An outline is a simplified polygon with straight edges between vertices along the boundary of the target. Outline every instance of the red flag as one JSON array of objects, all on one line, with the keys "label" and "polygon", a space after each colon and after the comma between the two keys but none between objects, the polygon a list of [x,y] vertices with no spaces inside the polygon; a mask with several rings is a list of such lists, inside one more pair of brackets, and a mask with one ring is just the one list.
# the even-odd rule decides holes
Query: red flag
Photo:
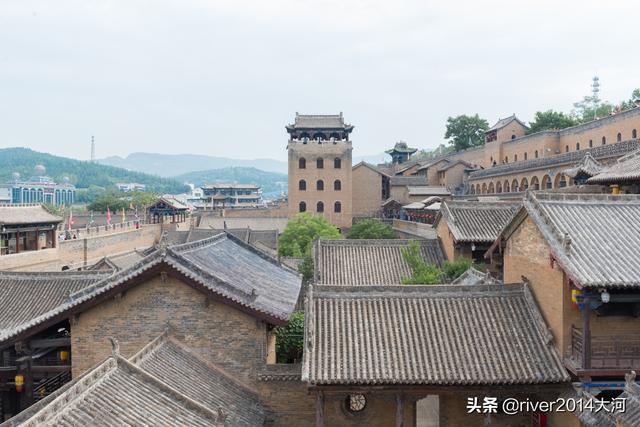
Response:
[{"label": "red flag", "polygon": [[111,215],[109,207],[107,207],[107,211],[106,222],[107,220],[106,224],[108,225],[111,225]]}]

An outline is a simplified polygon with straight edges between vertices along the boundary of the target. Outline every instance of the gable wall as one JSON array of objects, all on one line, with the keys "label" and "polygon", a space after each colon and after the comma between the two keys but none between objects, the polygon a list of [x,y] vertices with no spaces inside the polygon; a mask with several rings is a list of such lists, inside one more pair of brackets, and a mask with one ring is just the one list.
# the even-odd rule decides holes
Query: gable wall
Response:
[{"label": "gable wall", "polygon": [[102,361],[111,354],[111,346],[108,337],[118,339],[121,355],[130,357],[163,332],[169,321],[176,336],[188,346],[212,362],[220,366],[249,384],[256,382],[258,368],[266,361],[266,325],[249,315],[222,303],[210,301],[199,291],[167,275],[165,280],[159,275],[123,293],[122,298],[114,298],[89,309],[78,316],[71,324],[73,377],[76,377]]}]

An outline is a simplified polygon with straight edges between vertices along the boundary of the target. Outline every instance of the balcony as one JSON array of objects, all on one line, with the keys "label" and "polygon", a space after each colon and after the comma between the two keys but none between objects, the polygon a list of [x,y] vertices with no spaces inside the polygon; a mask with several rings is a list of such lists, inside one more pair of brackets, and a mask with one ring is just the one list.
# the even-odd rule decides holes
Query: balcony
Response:
[{"label": "balcony", "polygon": [[592,335],[590,342],[590,351],[583,355],[584,345],[583,330],[572,325],[571,336],[571,354],[567,361],[570,369],[575,370],[576,373],[590,373],[594,375],[619,375],[633,369],[640,370],[640,334],[612,335]]}]

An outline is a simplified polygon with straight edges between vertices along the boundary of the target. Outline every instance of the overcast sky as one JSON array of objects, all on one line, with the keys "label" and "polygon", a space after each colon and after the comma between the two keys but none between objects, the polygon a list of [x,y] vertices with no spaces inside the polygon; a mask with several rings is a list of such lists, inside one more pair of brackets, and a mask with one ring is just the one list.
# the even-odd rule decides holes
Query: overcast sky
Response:
[{"label": "overcast sky", "polygon": [[593,74],[601,78],[602,98],[616,102],[627,97],[640,83],[638,7],[635,1],[402,1],[208,0],[142,1],[0,0],[0,147],[20,146],[88,160],[91,134],[96,136],[98,158],[137,151],[208,154],[238,158],[286,158],[286,124],[291,122],[296,112],[325,114],[343,111],[347,121],[356,126],[353,135],[354,155],[376,154],[402,139],[417,148],[435,147],[443,141],[447,116],[478,113],[491,123],[513,113],[529,122],[536,111],[551,108],[570,112],[573,103],[588,94]]}]

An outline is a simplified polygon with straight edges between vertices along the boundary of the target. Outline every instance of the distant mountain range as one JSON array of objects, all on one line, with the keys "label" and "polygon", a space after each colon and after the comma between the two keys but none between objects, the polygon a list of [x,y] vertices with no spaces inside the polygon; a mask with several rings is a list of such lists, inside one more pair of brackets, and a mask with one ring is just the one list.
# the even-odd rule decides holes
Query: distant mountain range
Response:
[{"label": "distant mountain range", "polygon": [[191,172],[173,177],[181,182],[193,183],[197,186],[216,183],[231,183],[256,184],[261,186],[264,196],[278,196],[282,191],[286,192],[287,188],[287,175],[281,173],[269,172],[250,167],[228,167],[226,168],[198,171]]},{"label": "distant mountain range", "polygon": [[71,183],[80,188],[87,188],[91,186],[96,186],[106,188],[115,188],[115,184],[119,182],[134,182],[147,185],[147,189],[161,193],[180,193],[189,189],[179,180],[161,177],[116,167],[56,156],[47,153],[37,152],[27,148],[8,148],[0,150],[0,182],[5,183],[12,179],[12,174],[17,171],[23,180],[29,179],[34,173],[34,166],[43,165],[46,169],[46,175],[51,177],[58,182],[62,182],[64,177],[68,177]]},{"label": "distant mountain range", "polygon": [[166,177],[179,176],[190,172],[237,167],[254,168],[269,172],[287,173],[287,162],[270,159],[243,160],[194,154],[163,154],[138,152],[129,154],[126,158],[115,156],[99,159],[98,163]]}]

